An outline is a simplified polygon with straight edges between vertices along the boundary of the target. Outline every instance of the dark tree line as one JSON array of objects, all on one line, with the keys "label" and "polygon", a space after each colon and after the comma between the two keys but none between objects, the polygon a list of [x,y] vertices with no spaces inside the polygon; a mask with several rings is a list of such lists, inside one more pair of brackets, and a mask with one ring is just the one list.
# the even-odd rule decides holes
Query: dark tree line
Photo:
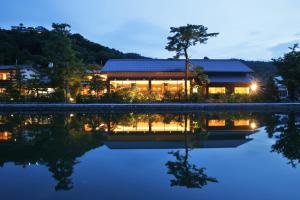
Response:
[{"label": "dark tree line", "polygon": [[8,65],[15,64],[17,58],[19,64],[31,64],[38,65],[42,67],[48,66],[49,59],[48,54],[47,47],[53,43],[53,39],[64,39],[60,37],[62,36],[57,36],[56,33],[60,32],[68,35],[69,40],[70,39],[71,48],[77,59],[81,60],[85,64],[101,64],[105,63],[108,59],[117,58],[144,58],[138,54],[132,53],[124,53],[119,51],[115,49],[109,48],[99,44],[90,41],[79,34],[74,34],[70,33],[70,25],[66,24],[61,24],[53,23],[51,30],[45,29],[41,32],[33,29],[30,29],[26,32],[18,30],[10,30],[0,29],[0,65]]}]

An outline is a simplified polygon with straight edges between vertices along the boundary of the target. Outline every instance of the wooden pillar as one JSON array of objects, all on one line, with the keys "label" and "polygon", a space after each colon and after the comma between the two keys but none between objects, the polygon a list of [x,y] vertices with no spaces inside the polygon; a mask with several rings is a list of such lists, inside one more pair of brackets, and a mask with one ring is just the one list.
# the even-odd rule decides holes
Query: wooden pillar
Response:
[{"label": "wooden pillar", "polygon": [[152,80],[149,80],[148,85],[148,90],[150,94],[152,91]]},{"label": "wooden pillar", "polygon": [[110,79],[107,79],[106,81],[106,85],[107,93],[110,94]]}]

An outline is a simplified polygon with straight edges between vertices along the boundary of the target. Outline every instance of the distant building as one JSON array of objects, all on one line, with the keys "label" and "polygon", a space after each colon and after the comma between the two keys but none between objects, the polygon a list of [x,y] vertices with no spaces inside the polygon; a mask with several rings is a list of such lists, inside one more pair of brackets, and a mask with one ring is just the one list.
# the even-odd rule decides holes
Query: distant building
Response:
[{"label": "distant building", "polygon": [[276,76],[275,78],[274,76],[274,81],[276,86],[277,86],[278,91],[278,95],[280,99],[284,99],[288,98],[288,91],[287,87],[283,84],[283,78],[280,76]]},{"label": "distant building", "polygon": [[[14,65],[0,65],[0,93],[4,93],[5,92],[7,87],[13,83],[13,77],[16,72],[18,69],[19,68],[23,77],[25,82],[28,80],[30,80],[36,78],[37,76],[41,76],[40,72],[32,67],[31,65],[21,65],[17,67]],[[45,85],[50,83],[50,82],[49,78],[44,76],[44,77],[41,78],[41,85]],[[54,91],[52,88],[47,88],[47,92],[50,93]]]},{"label": "distant building", "polygon": [[[162,95],[167,91],[173,94],[184,89],[185,67],[185,60],[159,59],[111,59],[103,66],[101,73],[106,77],[107,83],[107,91],[109,92],[124,88],[128,88],[135,87],[142,92],[146,92],[150,91]],[[249,94],[258,88],[256,86],[253,75],[253,71],[243,63],[237,60],[221,60],[199,59],[190,60],[192,67],[199,66],[203,68],[205,74],[207,74],[210,82],[208,86],[205,88],[204,95],[215,94]],[[188,94],[195,93],[199,91],[193,86],[194,78],[192,73],[189,73],[189,78],[187,86]]]},{"label": "distant building", "polygon": [[34,28],[35,27],[27,27],[22,24],[22,23],[18,26],[11,26],[11,30],[14,31],[16,31],[24,33],[33,32],[42,33],[46,31],[47,31],[47,29],[41,26],[38,26]]}]

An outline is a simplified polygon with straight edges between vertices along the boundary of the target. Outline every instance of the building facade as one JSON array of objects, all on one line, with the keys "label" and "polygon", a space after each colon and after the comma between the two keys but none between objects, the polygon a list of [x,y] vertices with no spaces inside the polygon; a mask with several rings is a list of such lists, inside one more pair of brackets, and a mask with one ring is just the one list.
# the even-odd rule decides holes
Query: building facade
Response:
[{"label": "building facade", "polygon": [[[107,85],[107,91],[111,92],[126,88],[136,87],[140,92],[148,92],[150,91],[162,95],[167,92],[174,94],[184,91],[185,83],[185,60],[157,59],[113,59],[107,61],[103,68],[101,73],[106,77]],[[188,94],[199,92],[194,83],[194,76],[192,72],[194,68],[198,66],[203,68],[204,73],[208,75],[209,83],[203,91],[204,95],[217,94],[249,94],[255,90],[257,86],[253,77],[253,71],[243,63],[237,60],[221,60],[199,59],[192,59],[190,70],[188,77],[187,88]]]}]

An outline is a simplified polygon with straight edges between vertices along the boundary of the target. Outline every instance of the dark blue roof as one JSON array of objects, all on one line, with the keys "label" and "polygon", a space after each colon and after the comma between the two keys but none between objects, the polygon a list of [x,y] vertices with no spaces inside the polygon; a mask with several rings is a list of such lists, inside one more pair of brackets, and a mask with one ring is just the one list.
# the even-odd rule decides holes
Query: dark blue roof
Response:
[{"label": "dark blue roof", "polygon": [[17,68],[13,65],[0,65],[0,70],[13,70]]},{"label": "dark blue roof", "polygon": [[[16,68],[16,66],[14,65],[0,65],[0,70],[15,70]],[[17,66],[21,69],[29,69],[36,70],[30,65],[19,65]]]},{"label": "dark blue roof", "polygon": [[[107,61],[104,67],[102,68],[102,72],[184,72],[185,60],[165,59],[112,59]],[[254,72],[250,68],[238,60],[228,59],[228,60],[194,59],[190,60],[193,65],[203,67],[205,72],[240,72],[247,73]]]},{"label": "dark blue roof", "polygon": [[208,75],[208,78],[210,82],[215,83],[250,83],[255,79],[251,76],[247,76],[245,75],[246,76],[239,75],[241,76],[226,75],[222,76],[212,75]]}]

